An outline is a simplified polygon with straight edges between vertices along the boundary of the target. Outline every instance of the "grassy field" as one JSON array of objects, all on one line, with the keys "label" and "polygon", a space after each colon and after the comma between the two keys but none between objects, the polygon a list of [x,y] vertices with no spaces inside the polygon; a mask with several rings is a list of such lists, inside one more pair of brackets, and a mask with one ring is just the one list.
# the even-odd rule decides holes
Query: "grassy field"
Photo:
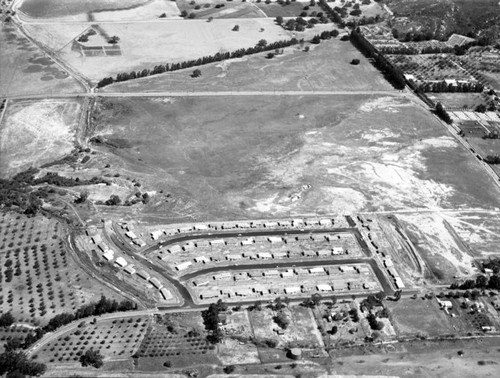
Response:
[{"label": "grassy field", "polygon": [[81,100],[44,100],[36,101],[24,100],[9,103],[0,128],[0,176],[8,176],[32,166],[37,166],[52,161],[69,153],[73,148],[81,110]]},{"label": "grassy field", "polygon": [[[393,97],[335,96],[274,97],[254,96],[147,99],[107,99],[99,105],[95,134],[114,140],[127,141],[125,148],[105,149],[121,159],[123,169],[137,171],[145,190],[156,191],[145,210],[173,218],[192,217],[198,219],[251,218],[308,214],[314,212],[330,213],[417,208],[499,207],[499,190],[481,170],[472,156],[458,144],[428,112],[415,106],[408,99]],[[289,196],[306,184],[312,187],[299,201],[292,201]],[[155,173],[139,175],[150,168]]]},{"label": "grassy field", "polygon": [[31,218],[13,213],[2,213],[0,215],[0,263],[2,275],[0,289],[0,313],[11,311],[16,320],[36,324],[44,323],[56,314],[73,310],[92,301],[98,300],[102,293],[109,298],[116,295],[97,283],[85,273],[79,271],[78,267],[67,250],[64,240],[64,232],[60,224],[56,221],[39,216]]},{"label": "grassy field", "polygon": [[432,101],[436,102],[440,102],[446,107],[457,108],[455,107],[461,108],[466,107],[470,109],[474,109],[478,105],[486,103],[484,98],[481,93],[428,93],[427,95]]},{"label": "grassy field", "polygon": [[302,2],[294,2],[287,5],[286,4],[280,5],[275,2],[270,4],[266,4],[265,2],[255,3],[268,17],[272,17],[274,18],[279,16],[286,17],[298,17],[304,11],[304,7],[307,6],[310,8],[306,11],[309,14],[314,11],[317,12],[323,12],[319,5],[312,6],[308,3]]},{"label": "grassy field", "polygon": [[[195,79],[190,77],[191,70],[169,73],[121,83],[114,84],[104,88],[104,91],[114,92],[159,91],[165,90],[190,91],[281,91],[286,90],[297,91],[334,90],[341,91],[386,90],[390,91],[392,88],[377,70],[350,43],[336,39],[328,41],[324,41],[319,45],[311,45],[311,51],[305,52],[299,47],[286,49],[285,54],[271,59],[266,59],[266,53],[234,60],[211,64],[201,67],[202,76]],[[353,66],[348,63],[355,58],[360,59],[361,65]]]},{"label": "grassy field", "polygon": [[207,55],[212,55],[221,51],[232,51],[242,48],[254,46],[263,38],[269,42],[291,38],[290,34],[280,27],[274,24],[272,19],[261,18],[237,20],[241,31],[237,32],[231,31],[235,24],[234,20],[222,19],[209,22],[205,20],[169,20],[165,22],[139,23],[116,23],[100,24],[101,29],[109,36],[119,36],[122,55],[82,57],[80,51],[72,49],[72,40],[87,28],[88,24],[75,23],[69,24],[49,24],[25,25],[28,32],[46,46],[58,52],[61,59],[90,79],[98,81],[104,77],[134,70],[153,69],[155,65],[200,58]]},{"label": "grassy field", "polygon": [[73,93],[84,92],[79,84],[64,71],[63,71],[49,58],[27,39],[20,35],[15,27],[3,23],[0,27],[0,46],[2,46],[2,54],[0,54],[0,97],[30,94],[54,94]]}]

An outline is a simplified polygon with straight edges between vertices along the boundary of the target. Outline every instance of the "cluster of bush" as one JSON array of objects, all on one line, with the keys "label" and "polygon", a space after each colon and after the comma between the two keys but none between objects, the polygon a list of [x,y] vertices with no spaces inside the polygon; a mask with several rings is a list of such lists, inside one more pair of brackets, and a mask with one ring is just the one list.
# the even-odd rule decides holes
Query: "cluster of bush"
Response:
[{"label": "cluster of bush", "polygon": [[227,310],[227,305],[221,300],[219,300],[215,303],[211,304],[207,310],[202,311],[202,316],[205,327],[208,333],[207,341],[213,344],[220,342],[223,338],[223,333],[219,326],[220,320],[219,313]]},{"label": "cluster of bush", "polygon": [[246,55],[256,54],[256,53],[278,49],[298,44],[300,42],[295,38],[291,39],[268,43],[264,40],[259,41],[257,45],[253,47],[239,49],[235,51],[222,53],[219,52],[214,55],[208,56],[194,60],[185,61],[180,63],[175,63],[155,66],[153,70],[145,69],[141,71],[133,71],[129,73],[121,73],[116,76],[116,78],[108,77],[101,80],[97,85],[98,89],[116,82],[120,82],[153,75],[185,69],[234,58],[240,58]]},{"label": "cluster of bush", "polygon": [[325,40],[329,39],[333,37],[333,38],[337,37],[339,33],[337,29],[330,31],[325,31],[318,35],[316,35],[312,38],[311,43],[316,44],[318,44],[322,41],[320,40]]},{"label": "cluster of bush", "polygon": [[332,9],[326,0],[319,0],[318,3],[319,5],[328,16],[331,20],[333,22],[337,24],[342,28],[345,27],[345,23],[343,19],[347,16],[347,10],[344,8],[336,7]]}]

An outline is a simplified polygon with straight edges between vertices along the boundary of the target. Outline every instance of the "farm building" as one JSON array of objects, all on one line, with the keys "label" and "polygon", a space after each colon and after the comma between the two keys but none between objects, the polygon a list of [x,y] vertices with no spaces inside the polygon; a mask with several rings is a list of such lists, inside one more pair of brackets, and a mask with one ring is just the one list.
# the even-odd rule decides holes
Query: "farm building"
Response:
[{"label": "farm building", "polygon": [[159,237],[163,235],[163,231],[159,230],[157,230],[152,232],[151,231],[151,236],[153,240],[157,240]]},{"label": "farm building", "polygon": [[283,242],[283,239],[280,237],[276,237],[272,236],[268,238],[268,241],[272,244],[278,244]]},{"label": "farm building", "polygon": [[281,277],[284,278],[292,278],[294,275],[294,273],[292,269],[289,269],[281,273]]},{"label": "farm building", "polygon": [[268,277],[279,277],[280,275],[279,271],[277,270],[268,270],[263,272],[263,276]]},{"label": "farm building", "polygon": [[103,257],[108,261],[109,261],[113,260],[114,256],[114,252],[112,250],[108,250],[103,253]]},{"label": "farm building", "polygon": [[229,260],[233,261],[242,259],[242,255],[240,254],[228,254],[230,255],[226,255],[226,259]]},{"label": "farm building", "polygon": [[217,298],[219,297],[221,293],[220,292],[216,290],[211,290],[213,291],[207,291],[200,295],[200,298],[203,299],[210,299]]},{"label": "farm building", "polygon": [[162,283],[155,277],[151,278],[150,277],[149,281],[155,288],[160,289],[163,287]]},{"label": "farm building", "polygon": [[166,288],[162,288],[161,290],[160,288],[160,292],[164,300],[168,300],[173,298],[173,296],[171,292],[167,289]]},{"label": "farm building", "polygon": [[174,253],[178,253],[182,251],[182,248],[178,245],[175,245],[171,246],[171,247],[167,249],[169,253],[174,254]]},{"label": "farm building", "polygon": [[98,244],[102,242],[102,239],[100,234],[96,234],[98,235],[91,236],[93,237],[91,238],[94,244]]},{"label": "farm building", "polygon": [[139,271],[137,273],[138,276],[147,281],[149,280],[150,276],[150,274],[143,270]]},{"label": "farm building", "polygon": [[185,261],[185,262],[180,263],[175,266],[175,268],[177,271],[181,271],[186,269],[190,267],[193,264],[189,261]]},{"label": "farm building", "polygon": [[272,259],[272,255],[270,253],[266,252],[261,252],[263,253],[258,253],[257,255],[259,259],[265,259],[263,260]]},{"label": "farm building", "polygon": [[309,273],[314,275],[325,274],[325,271],[323,267],[314,267],[309,269]]},{"label": "farm building", "polygon": [[118,257],[115,261],[115,263],[119,266],[123,268],[124,267],[128,265],[128,262],[122,257]]},{"label": "farm building", "polygon": [[135,274],[136,273],[136,269],[131,265],[130,265],[126,267],[125,266],[124,271],[127,273],[131,275]]},{"label": "farm building", "polygon": [[217,281],[227,281],[232,279],[232,277],[231,273],[227,272],[222,272],[213,276],[213,279]]},{"label": "farm building", "polygon": [[194,260],[196,263],[203,263],[205,264],[210,261],[207,257],[203,256],[198,256],[200,257],[195,257]]},{"label": "farm building", "polygon": [[285,294],[300,294],[301,292],[301,288],[297,286],[293,286],[289,287],[286,287],[284,290]]},{"label": "farm building", "polygon": [[224,239],[214,239],[216,240],[211,240],[210,243],[211,246],[219,246],[224,245],[226,244]]},{"label": "farm building", "polygon": [[328,292],[332,291],[332,287],[330,285],[326,284],[318,284],[316,287],[317,290],[321,292]]},{"label": "farm building", "polygon": [[273,258],[276,259],[286,258],[288,257],[288,253],[286,252],[277,252],[272,254]]},{"label": "farm building", "polygon": [[130,231],[126,232],[125,235],[129,238],[133,240],[137,238],[137,237],[134,232]]}]

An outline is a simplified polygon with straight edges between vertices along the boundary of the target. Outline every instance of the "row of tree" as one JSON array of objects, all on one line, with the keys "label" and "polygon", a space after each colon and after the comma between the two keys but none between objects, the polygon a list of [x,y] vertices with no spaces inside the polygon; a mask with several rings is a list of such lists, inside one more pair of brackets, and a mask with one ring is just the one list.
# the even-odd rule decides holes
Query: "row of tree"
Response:
[{"label": "row of tree", "polygon": [[202,316],[205,327],[208,333],[207,339],[210,343],[215,344],[219,342],[223,339],[223,335],[222,331],[219,326],[220,320],[219,314],[227,310],[227,306],[222,300],[218,300],[218,302],[211,304],[207,310],[202,311]]},{"label": "row of tree", "polygon": [[291,46],[299,43],[299,39],[293,38],[292,39],[279,41],[271,43],[267,43],[267,41],[262,40],[256,45],[252,47],[239,49],[232,52],[219,52],[214,55],[207,56],[194,60],[190,60],[179,63],[176,63],[160,65],[155,66],[152,70],[146,69],[139,71],[132,71],[129,73],[120,73],[115,78],[109,77],[102,79],[97,85],[98,89],[116,82],[120,82],[153,75],[185,69],[234,58],[240,58],[244,56]]},{"label": "row of tree", "polygon": [[[344,8],[335,7],[335,9],[332,9],[326,0],[319,0],[318,3],[321,8],[328,16],[332,22],[336,23],[339,27],[343,28],[345,27],[345,23],[341,14],[343,9]],[[341,13],[339,13],[339,9],[340,11]]]},{"label": "row of tree", "polygon": [[453,283],[450,287],[450,289],[470,290],[473,289],[489,289],[500,290],[500,275],[494,274],[489,277],[482,275],[477,276],[475,280],[470,279],[465,281],[462,283]]},{"label": "row of tree", "polygon": [[437,102],[435,106],[435,111],[436,115],[440,118],[445,122],[449,124],[453,123],[452,122],[451,118],[446,110],[440,102]]},{"label": "row of tree", "polygon": [[419,84],[415,83],[414,85],[419,88],[424,92],[428,92],[439,93],[443,92],[460,93],[471,92],[480,93],[484,90],[484,85],[479,82],[459,82],[447,84],[444,80],[437,82],[424,82]]},{"label": "row of tree", "polygon": [[374,64],[383,74],[386,79],[397,89],[404,89],[406,83],[402,71],[397,67],[391,64],[383,54],[379,53],[375,47],[365,38],[359,28],[357,28],[351,32],[350,39],[353,45],[365,56],[372,59]]}]

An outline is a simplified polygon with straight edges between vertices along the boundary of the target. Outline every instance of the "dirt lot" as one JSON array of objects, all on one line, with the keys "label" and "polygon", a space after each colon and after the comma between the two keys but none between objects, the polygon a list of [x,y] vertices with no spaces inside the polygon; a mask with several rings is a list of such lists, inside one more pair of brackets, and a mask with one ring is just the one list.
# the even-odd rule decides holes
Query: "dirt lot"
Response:
[{"label": "dirt lot", "polygon": [[47,97],[54,93],[62,94],[83,92],[83,88],[72,78],[49,58],[45,55],[34,45],[18,33],[16,28],[7,24],[2,23],[0,27],[0,46],[2,46],[2,54],[0,54],[0,97],[29,94],[47,94]]},{"label": "dirt lot", "polygon": [[[104,88],[104,91],[114,92],[161,91],[166,89],[181,91],[307,91],[315,90],[360,91],[366,90],[392,91],[392,88],[377,70],[350,43],[334,39],[329,41],[324,41],[319,45],[310,45],[311,50],[305,53],[301,47],[286,48],[284,55],[279,55],[272,59],[266,59],[266,54],[262,54],[201,66],[202,76],[195,79],[190,77],[192,70],[175,72],[111,85]],[[362,62],[357,66],[353,66],[348,63],[355,58]]]},{"label": "dirt lot", "polygon": [[[499,190],[481,170],[474,159],[425,111],[404,98],[359,96],[251,97],[223,97],[105,100],[105,109],[97,117],[99,122],[95,132],[108,138],[128,141],[127,148],[113,148],[108,151],[121,158],[125,169],[140,172],[151,169],[154,173],[142,176],[143,190],[157,190],[146,207],[147,212],[158,212],[173,218],[189,217],[214,220],[224,218],[242,219],[307,214],[317,210],[330,214],[348,212],[413,208],[500,207]],[[290,195],[306,184],[312,187],[299,201],[291,201]]]},{"label": "dirt lot", "polygon": [[221,19],[210,22],[203,20],[169,20],[165,22],[139,23],[114,23],[100,24],[100,28],[109,36],[118,36],[122,55],[82,57],[79,50],[72,50],[72,40],[87,28],[88,24],[77,23],[65,24],[49,24],[27,25],[26,28],[31,35],[57,52],[63,60],[89,78],[97,81],[106,76],[113,76],[119,73],[134,70],[153,69],[155,65],[195,59],[222,51],[231,51],[256,45],[262,38],[270,42],[291,38],[290,34],[280,27],[276,25],[272,19],[259,18],[238,20],[240,31],[235,33],[231,31],[235,24],[234,20]]},{"label": "dirt lot", "polygon": [[1,176],[7,176],[32,166],[37,166],[52,161],[69,153],[74,147],[74,139],[79,120],[81,109],[81,100],[49,100],[33,101],[26,100],[9,103],[0,128],[0,168]]}]

